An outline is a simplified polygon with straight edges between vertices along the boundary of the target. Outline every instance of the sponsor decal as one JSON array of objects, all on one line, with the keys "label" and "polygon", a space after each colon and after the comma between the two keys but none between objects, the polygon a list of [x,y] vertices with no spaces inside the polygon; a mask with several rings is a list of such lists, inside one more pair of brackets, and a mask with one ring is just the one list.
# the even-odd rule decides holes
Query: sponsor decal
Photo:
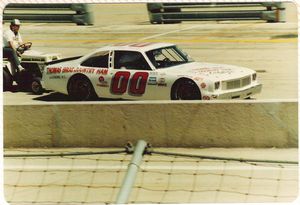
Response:
[{"label": "sponsor decal", "polygon": [[98,78],[99,82],[104,82],[105,80],[106,79],[102,76],[101,76]]},{"label": "sponsor decal", "polygon": [[102,87],[109,87],[108,83],[105,81],[106,82],[97,83],[97,86]]},{"label": "sponsor decal", "polygon": [[204,82],[200,84],[201,88],[205,88],[206,86],[206,82],[205,84]]},{"label": "sponsor decal", "polygon": [[96,74],[101,75],[107,75],[108,73],[108,69],[98,69],[96,72]]},{"label": "sponsor decal", "polygon": [[149,72],[149,75],[152,76],[157,76],[158,74],[158,72],[154,72],[153,71]]},{"label": "sponsor decal", "polygon": [[80,73],[93,74],[94,73],[96,69],[94,68],[77,68],[73,70],[73,73]]},{"label": "sponsor decal", "polygon": [[98,84],[97,82],[97,86],[102,87],[109,87],[108,83],[103,76],[101,76],[98,78],[99,82]]},{"label": "sponsor decal", "polygon": [[159,78],[158,82],[157,83],[158,86],[167,86],[167,83],[165,82],[165,78]]},{"label": "sponsor decal", "polygon": [[66,67],[60,68],[62,67],[49,67],[51,68],[47,68],[47,74],[51,74],[66,73],[79,73],[92,74],[96,73],[97,74],[106,75],[108,73],[108,69],[104,69],[88,68],[82,68]]},{"label": "sponsor decal", "polygon": [[62,73],[83,73],[92,74],[94,73],[96,69],[94,68],[75,68],[69,67],[66,67],[62,68]]},{"label": "sponsor decal", "polygon": [[99,83],[95,84],[99,87],[109,87],[109,85],[107,84]]},{"label": "sponsor decal", "polygon": [[210,68],[200,68],[194,69],[192,70],[196,73],[194,74],[228,74],[228,75],[232,74],[233,70],[229,68],[217,67],[214,67]]},{"label": "sponsor decal", "polygon": [[138,72],[134,73],[131,77],[131,73],[127,71],[117,71],[113,77],[111,84],[111,93],[114,94],[124,94],[128,90],[128,94],[132,95],[139,96],[143,95],[145,92],[148,78],[149,74],[148,72]]},{"label": "sponsor decal", "polygon": [[62,70],[63,73],[72,73],[74,69],[75,68],[69,67],[64,67]]},{"label": "sponsor decal", "polygon": [[194,77],[193,79],[196,81],[203,81],[204,79],[200,77]]},{"label": "sponsor decal", "polygon": [[59,67],[49,67],[51,68],[47,68],[47,74],[54,74],[61,73],[61,70],[63,70]]},{"label": "sponsor decal", "polygon": [[53,75],[55,76],[50,76],[49,79],[61,79],[62,77],[58,75]]},{"label": "sponsor decal", "polygon": [[157,85],[157,78],[155,77],[149,77],[148,84],[149,85]]}]

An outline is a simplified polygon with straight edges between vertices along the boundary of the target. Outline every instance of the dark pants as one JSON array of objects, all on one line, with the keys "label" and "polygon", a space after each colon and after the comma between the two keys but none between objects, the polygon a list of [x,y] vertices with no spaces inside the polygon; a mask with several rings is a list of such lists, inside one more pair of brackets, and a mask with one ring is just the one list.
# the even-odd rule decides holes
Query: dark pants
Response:
[{"label": "dark pants", "polygon": [[3,57],[5,58],[9,58],[7,59],[11,62],[12,66],[12,75],[14,75],[18,70],[19,72],[19,70],[18,66],[20,65],[20,61],[15,50],[11,48],[7,47],[3,47]]}]

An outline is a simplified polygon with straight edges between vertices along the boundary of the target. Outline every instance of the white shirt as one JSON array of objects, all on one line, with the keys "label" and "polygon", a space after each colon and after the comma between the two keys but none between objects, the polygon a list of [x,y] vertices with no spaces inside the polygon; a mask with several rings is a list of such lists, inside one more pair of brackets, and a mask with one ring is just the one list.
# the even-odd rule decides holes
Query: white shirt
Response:
[{"label": "white shirt", "polygon": [[3,47],[10,47],[9,42],[12,42],[16,49],[19,45],[21,45],[23,41],[22,42],[21,33],[20,35],[19,31],[17,35],[13,34],[15,33],[9,29],[10,30],[5,31],[3,35]]}]

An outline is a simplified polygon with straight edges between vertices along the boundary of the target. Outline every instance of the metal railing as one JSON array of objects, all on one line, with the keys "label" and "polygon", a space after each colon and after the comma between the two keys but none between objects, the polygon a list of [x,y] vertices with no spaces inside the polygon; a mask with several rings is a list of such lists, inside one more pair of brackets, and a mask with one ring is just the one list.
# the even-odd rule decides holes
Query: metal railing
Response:
[{"label": "metal railing", "polygon": [[182,21],[217,21],[240,20],[263,20],[269,22],[285,22],[285,8],[282,2],[249,2],[247,3],[148,3],[147,6],[150,21],[152,24],[157,23],[157,24],[166,23],[179,23]]},{"label": "metal railing", "polygon": [[93,14],[91,11],[89,4],[17,4],[8,4],[5,8],[3,17],[4,23],[16,18],[24,22],[52,23],[75,23],[78,25],[93,25]]}]

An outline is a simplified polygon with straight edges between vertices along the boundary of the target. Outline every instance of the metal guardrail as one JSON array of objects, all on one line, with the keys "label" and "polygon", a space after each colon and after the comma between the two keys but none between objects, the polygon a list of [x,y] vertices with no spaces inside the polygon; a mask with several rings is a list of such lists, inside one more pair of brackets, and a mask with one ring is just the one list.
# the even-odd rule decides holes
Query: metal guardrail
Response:
[{"label": "metal guardrail", "polygon": [[9,4],[5,7],[4,12],[3,18],[4,22],[8,22],[15,18],[19,19],[24,22],[55,23],[75,23],[78,25],[93,25],[93,14],[90,9],[90,5],[86,4],[19,4]]},{"label": "metal guardrail", "polygon": [[148,3],[147,6],[150,21],[152,24],[157,23],[157,24],[166,23],[179,23],[182,21],[215,21],[238,20],[264,20],[268,22],[285,22],[285,8],[281,2],[249,2],[247,3]]}]

